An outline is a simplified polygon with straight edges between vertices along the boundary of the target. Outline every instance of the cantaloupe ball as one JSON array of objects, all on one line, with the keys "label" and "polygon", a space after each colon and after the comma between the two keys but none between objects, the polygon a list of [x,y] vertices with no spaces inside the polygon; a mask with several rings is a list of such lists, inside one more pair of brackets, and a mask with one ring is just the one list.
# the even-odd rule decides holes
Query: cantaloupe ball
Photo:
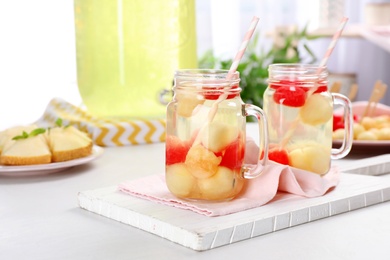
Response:
[{"label": "cantaloupe ball", "polygon": [[198,180],[198,184],[199,190],[203,199],[214,200],[219,200],[228,198],[233,195],[232,191],[233,191],[235,184],[235,179],[236,177],[234,172],[228,168],[220,166],[217,171],[214,175],[208,178]]},{"label": "cantaloupe ball", "polygon": [[195,94],[188,94],[178,93],[177,95],[176,93],[177,105],[177,114],[180,116],[186,117],[190,117],[192,114],[196,106],[203,104],[205,100],[197,97]]},{"label": "cantaloupe ball", "polygon": [[201,143],[208,149],[213,152],[217,153],[221,151],[238,138],[239,130],[237,126],[233,126],[222,122],[214,121],[206,125],[201,134]]},{"label": "cantaloupe ball", "polygon": [[191,192],[194,188],[196,185],[196,180],[188,170],[188,169],[184,163],[177,163],[167,166],[166,167],[166,183],[168,188],[173,194],[181,197],[185,197],[189,196]]},{"label": "cantaloupe ball", "polygon": [[390,116],[386,115],[379,115],[381,116],[377,116],[373,118],[376,124],[379,125],[390,123]]},{"label": "cantaloupe ball", "polygon": [[340,129],[336,129],[332,134],[332,139],[335,140],[342,140],[344,138],[345,130],[341,128]]},{"label": "cantaloupe ball", "polygon": [[290,166],[301,169],[306,169],[307,165],[307,159],[305,154],[304,154],[302,149],[298,148],[289,152],[289,162]]},{"label": "cantaloupe ball", "polygon": [[380,123],[376,123],[376,126],[375,127],[379,129],[386,128],[390,128],[390,122],[384,122]]},{"label": "cantaloupe ball", "polygon": [[378,138],[374,132],[372,131],[365,131],[361,133],[357,136],[357,140],[378,140]]},{"label": "cantaloupe ball", "polygon": [[390,127],[386,128],[382,128],[379,130],[377,136],[379,141],[380,140],[390,140]]},{"label": "cantaloupe ball", "polygon": [[353,131],[354,139],[357,139],[357,136],[361,133],[365,131],[365,129],[361,124],[357,123],[353,123]]},{"label": "cantaloupe ball", "polygon": [[374,119],[370,117],[363,117],[360,123],[366,130],[368,130],[375,127],[376,124]]},{"label": "cantaloupe ball", "polygon": [[379,129],[377,128],[372,128],[367,131],[374,133],[373,134],[378,137],[379,131]]},{"label": "cantaloupe ball", "polygon": [[217,157],[214,153],[210,151],[200,144],[198,144],[191,147],[188,152],[186,158],[185,163],[190,172],[194,177],[199,178],[208,178],[215,174],[222,159],[221,157]]},{"label": "cantaloupe ball", "polygon": [[300,110],[300,116],[303,122],[307,124],[313,125],[324,124],[331,120],[333,116],[333,109],[331,103],[327,97],[320,94],[314,94],[309,96],[306,101],[304,106]]},{"label": "cantaloupe ball", "polygon": [[327,173],[330,167],[330,150],[320,145],[310,146],[293,150],[289,154],[290,165],[297,168],[309,171],[314,173],[321,174],[321,175]]}]

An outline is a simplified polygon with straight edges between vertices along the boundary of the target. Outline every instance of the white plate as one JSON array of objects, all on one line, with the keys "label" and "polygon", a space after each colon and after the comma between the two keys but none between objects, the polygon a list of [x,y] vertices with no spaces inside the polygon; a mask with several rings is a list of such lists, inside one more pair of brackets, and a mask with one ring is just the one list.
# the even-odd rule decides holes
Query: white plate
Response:
[{"label": "white plate", "polygon": [[0,176],[27,176],[40,175],[52,173],[61,171],[77,165],[85,164],[94,160],[99,157],[103,153],[104,149],[101,147],[94,145],[92,149],[92,154],[86,157],[81,158],[63,162],[52,163],[46,164],[33,165],[19,166],[4,166],[0,165]]}]

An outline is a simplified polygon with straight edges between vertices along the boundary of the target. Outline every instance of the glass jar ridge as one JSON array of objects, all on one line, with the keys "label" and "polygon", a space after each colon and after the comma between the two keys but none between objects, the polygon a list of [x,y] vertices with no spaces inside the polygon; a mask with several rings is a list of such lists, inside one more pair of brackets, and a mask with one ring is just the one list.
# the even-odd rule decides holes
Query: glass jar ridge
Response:
[{"label": "glass jar ridge", "polygon": [[327,79],[329,74],[326,66],[318,66],[310,64],[273,64],[269,66],[269,76],[268,83],[277,86],[283,86],[290,85],[291,81],[299,82],[300,87],[313,87],[315,83],[320,83],[323,85],[327,85],[328,81]]},{"label": "glass jar ridge", "polygon": [[[231,73],[230,75],[228,70],[219,70],[197,69],[185,69],[183,70],[179,70],[175,72],[175,80],[173,90],[175,93],[184,91],[187,92],[195,92],[199,94],[203,92],[208,92],[208,95],[212,95],[216,97],[216,99],[220,95],[225,93],[230,95],[231,94],[238,94],[241,92],[241,88],[239,87],[240,79],[239,72]],[[199,98],[203,98],[200,95]]]}]

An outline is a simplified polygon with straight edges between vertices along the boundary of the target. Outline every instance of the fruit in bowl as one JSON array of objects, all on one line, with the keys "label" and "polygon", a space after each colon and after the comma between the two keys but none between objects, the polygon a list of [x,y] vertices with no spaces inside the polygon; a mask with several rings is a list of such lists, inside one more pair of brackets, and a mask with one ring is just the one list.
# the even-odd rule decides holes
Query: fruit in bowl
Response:
[{"label": "fruit in bowl", "polygon": [[[372,115],[362,117],[367,106],[368,102],[362,101],[352,103],[352,107],[354,116],[353,131],[354,129],[354,140],[365,141],[379,141],[390,140],[390,107],[383,104],[378,103]],[[342,121],[342,111],[335,110],[333,118],[333,140],[339,140],[343,139],[344,135],[344,125]]]}]

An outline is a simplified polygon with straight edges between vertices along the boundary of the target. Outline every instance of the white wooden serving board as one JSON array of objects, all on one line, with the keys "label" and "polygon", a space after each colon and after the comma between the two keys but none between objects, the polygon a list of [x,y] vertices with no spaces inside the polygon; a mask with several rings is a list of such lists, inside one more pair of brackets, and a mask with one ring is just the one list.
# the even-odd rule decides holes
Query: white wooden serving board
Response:
[{"label": "white wooden serving board", "polygon": [[390,154],[384,154],[378,156],[356,160],[356,159],[349,160],[345,159],[341,160],[335,160],[334,163],[339,166],[342,171],[348,173],[352,173],[366,175],[371,175],[376,176],[390,173]]},{"label": "white wooden serving board", "polygon": [[[278,193],[274,200],[264,206],[220,217],[208,217],[190,211],[167,206],[127,195],[117,190],[115,186],[80,192],[78,196],[80,207],[87,210],[134,227],[141,229],[197,251],[207,250],[226,245],[236,242],[328,217],[387,201],[390,201],[390,175],[372,176],[357,174],[342,173],[340,183],[335,189],[324,196],[315,198],[307,198],[285,193]],[[366,170],[372,170],[376,167],[365,167]]]}]

